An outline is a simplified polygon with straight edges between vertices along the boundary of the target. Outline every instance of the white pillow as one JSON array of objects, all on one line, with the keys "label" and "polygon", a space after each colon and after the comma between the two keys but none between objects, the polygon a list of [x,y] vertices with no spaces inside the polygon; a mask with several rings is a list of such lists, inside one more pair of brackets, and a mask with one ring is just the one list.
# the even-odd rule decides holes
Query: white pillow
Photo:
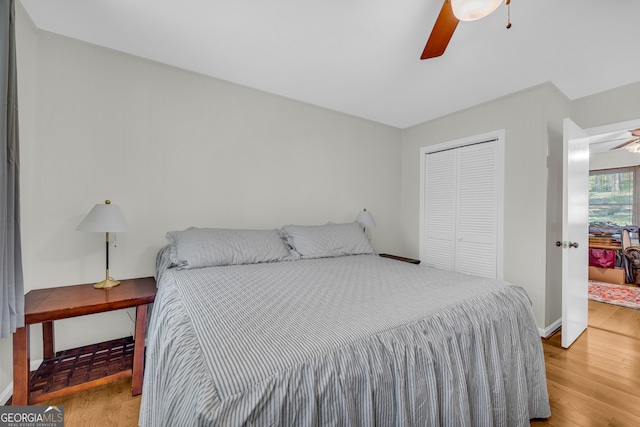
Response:
[{"label": "white pillow", "polygon": [[283,231],[286,237],[288,242],[301,258],[315,258],[332,257],[361,254],[376,254],[370,242],[360,225],[354,222],[345,224],[331,224],[316,226],[310,226],[288,225],[283,227]]},{"label": "white pillow", "polygon": [[165,235],[171,247],[170,257],[172,266],[178,269],[188,269],[217,266],[271,262],[285,260],[292,257],[288,246],[279,230],[251,230],[204,228],[191,228],[181,231],[170,231]]}]

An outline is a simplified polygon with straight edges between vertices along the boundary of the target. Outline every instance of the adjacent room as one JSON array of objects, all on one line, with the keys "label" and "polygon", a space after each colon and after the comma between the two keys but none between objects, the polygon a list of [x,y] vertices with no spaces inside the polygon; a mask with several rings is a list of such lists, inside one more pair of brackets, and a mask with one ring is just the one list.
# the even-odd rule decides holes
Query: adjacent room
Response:
[{"label": "adjacent room", "polygon": [[639,227],[640,219],[640,90],[637,24],[640,5],[626,0],[614,6],[594,0],[487,1],[481,14],[463,0],[343,2],[245,1],[2,0],[6,106],[4,175],[12,170],[14,197],[2,194],[3,220],[19,236],[2,231],[2,255],[12,246],[11,269],[3,258],[2,337],[0,341],[0,398],[3,404],[63,408],[66,426],[247,425],[586,425],[640,425],[640,310],[593,300],[591,285],[598,282],[640,289]]},{"label": "adjacent room", "polygon": [[[625,251],[632,246],[638,247],[638,222],[639,203],[637,180],[640,176],[637,172],[640,162],[638,158],[638,137],[640,130],[630,129],[625,131],[608,133],[591,137],[590,144],[589,201],[590,247],[590,280],[597,280],[617,284],[636,284],[636,279],[632,261],[637,258],[632,248],[625,257]],[[629,123],[633,128],[633,123]]]}]

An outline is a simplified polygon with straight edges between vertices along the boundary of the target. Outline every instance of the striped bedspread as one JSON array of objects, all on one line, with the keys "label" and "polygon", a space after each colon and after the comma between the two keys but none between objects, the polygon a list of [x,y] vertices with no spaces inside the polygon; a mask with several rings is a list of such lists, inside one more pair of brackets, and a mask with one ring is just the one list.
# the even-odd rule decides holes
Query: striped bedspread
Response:
[{"label": "striped bedspread", "polygon": [[327,425],[344,426],[529,426],[529,419],[550,416],[542,348],[529,301],[522,288],[506,283],[409,264],[370,255],[354,256],[163,272],[158,283],[159,289],[149,326],[145,378],[139,425],[144,426],[322,426]]}]

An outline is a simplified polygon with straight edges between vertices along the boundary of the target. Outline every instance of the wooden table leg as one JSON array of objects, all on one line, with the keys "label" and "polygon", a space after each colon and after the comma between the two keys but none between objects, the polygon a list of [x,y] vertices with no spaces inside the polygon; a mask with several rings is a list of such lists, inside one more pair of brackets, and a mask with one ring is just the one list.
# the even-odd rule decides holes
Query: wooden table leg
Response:
[{"label": "wooden table leg", "polygon": [[55,350],[54,336],[53,323],[52,321],[42,322],[43,344],[43,359],[50,359],[54,357]]},{"label": "wooden table leg", "polygon": [[134,354],[132,380],[132,395],[137,395],[141,394],[142,390],[144,371],[145,341],[145,334],[147,317],[148,305],[144,304],[137,307],[136,312],[136,319],[134,349]]},{"label": "wooden table leg", "polygon": [[12,406],[23,406],[28,405],[29,389],[28,391],[29,383],[30,362],[29,347],[29,324],[17,329],[13,336],[13,362],[14,366],[13,373],[13,377],[14,389],[12,401]]}]

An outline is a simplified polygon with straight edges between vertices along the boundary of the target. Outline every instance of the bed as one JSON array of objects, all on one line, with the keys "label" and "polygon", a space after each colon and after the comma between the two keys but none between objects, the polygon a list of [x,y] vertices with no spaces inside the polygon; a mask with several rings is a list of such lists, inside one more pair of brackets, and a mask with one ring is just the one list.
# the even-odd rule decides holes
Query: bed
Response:
[{"label": "bed", "polygon": [[317,426],[321,425],[450,426],[528,426],[530,419],[550,416],[542,346],[526,292],[517,285],[410,264],[377,256],[358,224],[330,224],[322,226],[286,226],[281,230],[190,229],[167,234],[170,244],[158,253],[158,291],[148,328],[146,368],[139,422],[140,426]]}]

